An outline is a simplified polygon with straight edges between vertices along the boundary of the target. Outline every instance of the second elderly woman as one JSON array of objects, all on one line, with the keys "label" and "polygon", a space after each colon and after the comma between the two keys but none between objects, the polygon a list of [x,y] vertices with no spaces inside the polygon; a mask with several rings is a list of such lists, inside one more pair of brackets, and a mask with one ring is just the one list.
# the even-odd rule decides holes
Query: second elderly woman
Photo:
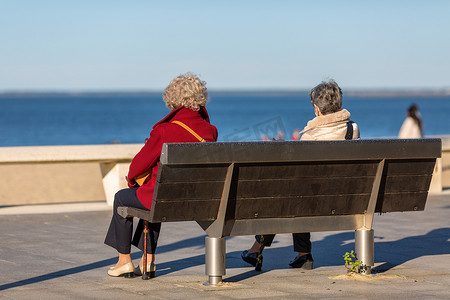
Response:
[{"label": "second elderly woman", "polygon": [[[313,140],[345,140],[360,139],[359,129],[356,123],[350,121],[350,112],[342,108],[342,91],[335,81],[331,80],[326,82],[322,82],[311,90],[310,95],[311,103],[314,109],[316,117],[308,122],[305,128],[300,132],[301,136],[300,141]],[[289,265],[294,268],[300,268],[308,270],[313,269],[313,258],[311,254],[311,249],[310,232],[306,233],[293,233],[293,237],[294,251],[298,253]],[[260,248],[261,236],[257,234],[256,240],[251,248],[242,252],[241,256],[244,261],[254,266],[256,265],[258,252]],[[262,250],[266,246],[270,246],[275,236],[276,235],[264,235]]]},{"label": "second elderly woman", "polygon": [[[142,219],[139,223],[132,239],[133,223],[133,218],[122,218],[117,211],[118,206],[130,206],[146,210],[151,209],[162,146],[165,143],[198,142],[198,138],[190,131],[195,133],[207,142],[213,142],[217,140],[218,133],[216,127],[210,124],[208,113],[205,108],[208,97],[206,83],[191,73],[187,73],[174,78],[165,90],[163,96],[165,103],[171,111],[166,117],[154,125],[149,137],[140,151],[136,154],[131,163],[127,178],[129,188],[118,191],[115,196],[112,219],[104,242],[118,251],[119,258],[115,266],[108,269],[108,275],[115,277],[120,276],[133,277],[134,273],[141,274],[143,270],[143,258],[137,268],[134,267],[130,253],[132,244],[143,251],[144,247],[144,236]],[[154,262],[156,249],[161,223],[149,223],[149,233],[147,237],[148,260],[147,268],[150,272],[150,277],[154,276],[156,269]],[[141,186],[136,182],[136,178],[140,178],[143,174],[149,174]]]}]

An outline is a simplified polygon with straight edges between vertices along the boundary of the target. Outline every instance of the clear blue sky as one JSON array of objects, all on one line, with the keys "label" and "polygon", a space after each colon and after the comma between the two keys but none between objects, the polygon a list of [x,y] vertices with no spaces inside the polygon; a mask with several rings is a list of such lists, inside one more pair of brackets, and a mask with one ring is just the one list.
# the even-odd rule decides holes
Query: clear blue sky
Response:
[{"label": "clear blue sky", "polygon": [[309,89],[325,79],[333,78],[344,88],[450,88],[450,1],[280,1],[222,1],[76,0],[72,1],[50,0],[0,0],[0,91],[23,90],[162,90],[176,75],[190,71],[200,75],[210,89]]}]

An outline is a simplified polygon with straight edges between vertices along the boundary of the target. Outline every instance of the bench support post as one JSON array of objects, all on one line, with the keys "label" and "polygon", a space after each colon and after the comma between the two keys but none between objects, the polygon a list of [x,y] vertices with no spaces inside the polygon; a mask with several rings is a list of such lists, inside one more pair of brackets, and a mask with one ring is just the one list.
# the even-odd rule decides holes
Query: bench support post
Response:
[{"label": "bench support post", "polygon": [[374,265],[374,233],[373,229],[368,230],[360,229],[355,231],[355,250],[357,259],[362,262],[359,273],[367,275],[371,274],[371,269]]},{"label": "bench support post", "polygon": [[377,172],[374,179],[372,190],[367,209],[364,215],[364,226],[360,228],[355,231],[355,250],[357,259],[363,263],[359,269],[359,273],[367,275],[371,274],[371,270],[374,265],[374,232],[372,228],[375,210],[379,192],[381,180],[384,168],[385,163],[385,159],[382,159],[379,163],[377,168]]},{"label": "bench support post", "polygon": [[219,237],[205,237],[205,274],[209,276],[208,284],[212,285],[216,285],[222,281],[222,276],[226,274],[225,263],[225,252],[226,254],[225,245],[225,237],[217,238]]}]

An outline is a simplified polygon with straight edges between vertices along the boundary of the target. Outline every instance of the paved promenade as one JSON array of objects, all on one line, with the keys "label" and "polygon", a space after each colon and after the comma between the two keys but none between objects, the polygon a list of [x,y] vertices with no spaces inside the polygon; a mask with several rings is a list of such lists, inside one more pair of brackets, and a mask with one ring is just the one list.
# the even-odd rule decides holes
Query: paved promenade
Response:
[{"label": "paved promenade", "polygon": [[[163,225],[157,256],[157,277],[146,282],[138,278],[129,279],[108,277],[106,271],[116,263],[116,252],[102,243],[110,220],[111,212],[104,204],[85,204],[0,208],[0,298],[5,299],[243,299],[263,298],[268,299],[336,299],[353,297],[357,299],[450,299],[450,192],[439,194],[430,196],[424,212],[394,213],[376,216],[374,221],[375,239],[375,271],[373,276],[352,278],[345,276],[342,255],[354,248],[354,232],[312,233],[315,267],[311,272],[290,268],[287,263],[294,256],[291,236],[287,234],[278,235],[273,246],[264,250],[264,263],[262,272],[257,272],[240,260],[240,251],[250,246],[253,241],[251,236],[227,238],[227,272],[223,284],[216,287],[203,285],[207,278],[204,274],[204,233],[195,222],[169,223]],[[135,250],[132,254],[135,264],[140,259],[140,253]],[[51,211],[47,215],[41,211]]]}]

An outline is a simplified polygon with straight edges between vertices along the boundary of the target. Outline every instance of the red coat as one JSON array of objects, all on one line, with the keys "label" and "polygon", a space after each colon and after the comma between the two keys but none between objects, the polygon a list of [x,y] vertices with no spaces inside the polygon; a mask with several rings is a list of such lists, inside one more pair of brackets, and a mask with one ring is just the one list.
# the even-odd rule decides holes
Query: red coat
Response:
[{"label": "red coat", "polygon": [[207,110],[202,107],[198,112],[182,107],[174,110],[170,113],[162,120],[154,125],[149,138],[141,150],[136,154],[131,163],[128,174],[128,185],[130,188],[138,186],[133,179],[151,169],[151,174],[144,184],[137,189],[137,196],[143,205],[149,209],[151,208],[161,152],[163,143],[196,142],[200,142],[194,136],[181,126],[170,122],[176,120],[182,122],[188,126],[204,139],[208,142],[216,142],[218,134],[216,127],[210,124]]}]

